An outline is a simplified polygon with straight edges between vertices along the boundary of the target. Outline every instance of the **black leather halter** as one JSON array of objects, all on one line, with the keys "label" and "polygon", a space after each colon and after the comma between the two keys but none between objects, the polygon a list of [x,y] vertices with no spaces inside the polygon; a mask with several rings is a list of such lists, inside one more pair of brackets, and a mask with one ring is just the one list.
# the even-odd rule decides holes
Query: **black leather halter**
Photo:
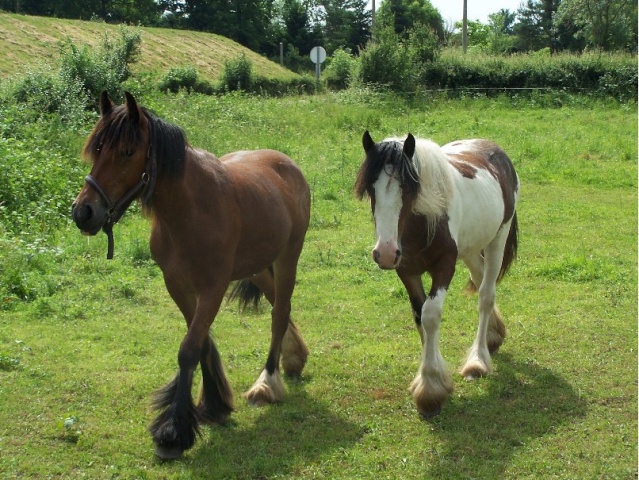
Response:
[{"label": "black leather halter", "polygon": [[[86,183],[92,187],[99,195],[107,207],[107,217],[102,229],[108,237],[108,244],[107,259],[113,259],[114,251],[113,225],[119,220],[133,201],[140,196],[140,195],[147,186],[153,187],[156,171],[156,164],[155,159],[152,155],[151,121],[149,121],[150,134],[145,169],[142,174],[140,180],[130,189],[116,202],[112,202],[104,190],[93,176],[87,175],[85,178]],[[146,198],[150,198],[150,193],[146,193]]]}]

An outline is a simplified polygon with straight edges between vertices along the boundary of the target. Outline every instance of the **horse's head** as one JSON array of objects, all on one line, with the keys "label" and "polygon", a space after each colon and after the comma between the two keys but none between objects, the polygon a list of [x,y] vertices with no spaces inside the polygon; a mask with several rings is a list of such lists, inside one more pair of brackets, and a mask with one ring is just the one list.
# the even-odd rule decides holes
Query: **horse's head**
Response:
[{"label": "horse's head", "polygon": [[365,194],[370,197],[372,213],[374,217],[377,241],[372,253],[374,261],[383,269],[395,269],[401,261],[401,236],[405,222],[419,193],[419,173],[413,158],[415,151],[415,138],[410,133],[405,140],[389,139],[375,144],[367,130],[363,137],[363,145],[366,156],[358,174],[354,190],[361,200]]},{"label": "horse's head", "polygon": [[87,140],[82,153],[93,166],[82,189],[73,204],[72,215],[77,227],[86,235],[95,235],[103,228],[109,237],[109,252],[112,257],[112,240],[111,229],[133,200],[138,198],[149,182],[148,166],[150,138],[150,122],[144,112],[137,104],[133,96],[126,92],[126,104],[115,106],[105,91],[100,98],[100,108],[101,116]]}]

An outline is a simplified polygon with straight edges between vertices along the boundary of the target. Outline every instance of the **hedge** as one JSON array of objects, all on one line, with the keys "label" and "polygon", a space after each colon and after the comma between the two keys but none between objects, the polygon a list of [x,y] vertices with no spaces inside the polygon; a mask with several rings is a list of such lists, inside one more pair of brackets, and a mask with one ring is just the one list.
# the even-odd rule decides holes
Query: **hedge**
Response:
[{"label": "hedge", "polygon": [[637,57],[623,54],[600,54],[592,53],[580,55],[552,55],[535,54],[501,57],[478,55],[466,55],[449,53],[441,56],[436,62],[426,64],[422,70],[418,82],[422,86],[429,89],[456,90],[480,89],[485,91],[487,95],[500,94],[505,92],[538,89],[549,89],[570,92],[611,96],[621,100],[637,100]]}]

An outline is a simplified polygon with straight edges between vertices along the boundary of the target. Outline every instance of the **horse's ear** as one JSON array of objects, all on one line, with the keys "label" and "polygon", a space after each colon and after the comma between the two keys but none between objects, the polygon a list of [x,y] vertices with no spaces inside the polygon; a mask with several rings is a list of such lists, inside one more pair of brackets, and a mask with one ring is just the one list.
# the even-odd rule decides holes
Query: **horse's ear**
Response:
[{"label": "horse's ear", "polygon": [[108,114],[112,109],[114,105],[110,98],[109,99],[108,93],[105,89],[101,94],[100,99],[100,112],[102,116],[104,116]]},{"label": "horse's ear", "polygon": [[362,139],[364,151],[368,152],[375,144],[367,129],[364,134]]},{"label": "horse's ear", "polygon": [[412,158],[414,154],[415,150],[415,138],[410,132],[404,142],[403,151],[405,155],[409,158]]},{"label": "horse's ear", "polygon": [[125,92],[126,104],[129,118],[135,123],[138,123],[140,120],[140,111],[134,98],[133,95],[128,92]]}]

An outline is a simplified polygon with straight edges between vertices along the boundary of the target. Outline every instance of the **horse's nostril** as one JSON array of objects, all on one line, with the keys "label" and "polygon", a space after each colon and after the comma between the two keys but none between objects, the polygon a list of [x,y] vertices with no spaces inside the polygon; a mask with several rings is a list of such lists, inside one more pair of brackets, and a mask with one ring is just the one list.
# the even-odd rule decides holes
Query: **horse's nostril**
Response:
[{"label": "horse's nostril", "polygon": [[377,250],[373,250],[373,258],[376,264],[377,263],[378,265],[380,257],[380,252]]},{"label": "horse's nostril", "polygon": [[83,224],[90,220],[93,216],[93,208],[89,205],[83,205],[79,207],[74,203],[72,213],[74,221],[78,224]]}]

